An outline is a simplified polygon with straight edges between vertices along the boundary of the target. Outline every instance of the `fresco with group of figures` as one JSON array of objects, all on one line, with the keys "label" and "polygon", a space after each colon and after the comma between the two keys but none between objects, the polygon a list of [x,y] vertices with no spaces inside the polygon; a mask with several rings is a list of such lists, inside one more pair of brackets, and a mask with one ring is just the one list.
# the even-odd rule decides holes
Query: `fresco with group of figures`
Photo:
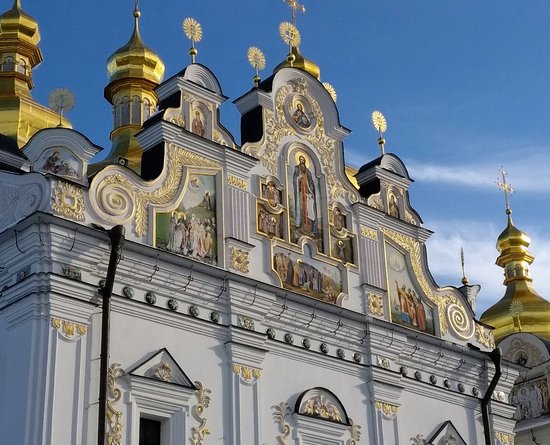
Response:
[{"label": "fresco with group of figures", "polygon": [[179,206],[171,212],[157,213],[155,223],[155,246],[179,255],[188,256],[201,261],[213,264],[217,263],[217,233],[216,210],[216,191],[215,176],[207,175],[191,175],[187,189]]},{"label": "fresco with group of figures", "polygon": [[337,267],[330,265],[325,262],[311,258],[311,253],[308,246],[304,246],[305,251],[304,255],[298,254],[281,247],[274,247],[273,252],[273,267],[280,279],[282,287],[329,303],[336,303],[337,297],[342,291],[342,277],[341,272]]},{"label": "fresco with group of figures", "polygon": [[417,287],[414,285],[408,270],[405,255],[391,244],[386,243],[386,258],[388,285],[388,292],[390,299],[391,318],[392,322],[396,323],[409,328],[435,335],[434,314],[434,309],[424,301]]}]

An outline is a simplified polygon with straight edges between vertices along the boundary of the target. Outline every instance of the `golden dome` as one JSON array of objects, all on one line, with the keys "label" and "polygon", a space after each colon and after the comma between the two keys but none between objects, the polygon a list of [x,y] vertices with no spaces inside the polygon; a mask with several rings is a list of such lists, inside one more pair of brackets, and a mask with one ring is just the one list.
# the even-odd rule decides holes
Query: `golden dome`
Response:
[{"label": "golden dome", "polygon": [[496,342],[515,332],[529,332],[546,339],[550,341],[550,302],[539,296],[532,286],[532,280],[529,275],[529,267],[535,258],[528,250],[530,239],[526,234],[514,226],[511,217],[511,211],[507,210],[508,220],[507,227],[499,236],[497,242],[497,248],[500,254],[495,263],[504,269],[506,292],[502,299],[482,314],[481,321],[495,327],[494,335]]},{"label": "golden dome", "polygon": [[20,0],[15,0],[11,9],[0,15],[0,36],[3,38],[17,38],[32,44],[37,46],[41,38],[40,37],[37,21],[33,18],[24,12],[21,8]]},{"label": "golden dome", "polygon": [[[292,64],[292,68],[297,68],[307,72],[313,76],[320,80],[320,67],[312,61],[306,58],[302,55],[297,47],[293,46],[291,53],[294,57]],[[291,63],[289,59],[290,55],[285,61],[276,66],[273,72],[276,72],[283,68],[291,67]]]},{"label": "golden dome", "polygon": [[133,34],[127,44],[117,50],[114,54],[110,56],[107,62],[107,66],[110,82],[126,78],[133,78],[144,79],[159,84],[162,80],[165,68],[164,64],[158,55],[144,44],[139,32],[139,22],[140,12],[136,9],[134,13],[135,22]]},{"label": "golden dome", "polygon": [[32,68],[42,62],[42,54],[38,47],[41,38],[37,21],[22,10],[20,0],[15,0],[11,9],[0,15],[0,34],[1,52],[7,54],[14,52],[18,53],[28,58]]}]

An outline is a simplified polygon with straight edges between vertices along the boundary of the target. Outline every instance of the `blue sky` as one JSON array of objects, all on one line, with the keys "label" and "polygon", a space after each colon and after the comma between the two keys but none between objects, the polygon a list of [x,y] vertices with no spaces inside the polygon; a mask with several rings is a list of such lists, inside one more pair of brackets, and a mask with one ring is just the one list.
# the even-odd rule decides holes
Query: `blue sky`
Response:
[{"label": "blue sky", "polygon": [[[495,264],[495,240],[505,225],[504,198],[494,185],[501,164],[509,171],[509,180],[518,192],[511,197],[515,224],[530,235],[536,259],[531,271],[537,291],[550,298],[550,280],[546,280],[550,266],[550,174],[549,76],[550,66],[550,3],[542,0],[490,0],[473,3],[465,0],[347,0],[304,0],[308,13],[297,18],[302,37],[301,52],[320,65],[322,80],[330,82],[337,90],[341,122],[353,132],[345,141],[346,160],[357,167],[378,155],[377,136],[370,122],[371,111],[379,108],[388,119],[387,150],[402,157],[416,181],[411,188],[411,202],[424,219],[425,226],[435,232],[428,244],[429,265],[439,285],[458,285],[461,277],[459,251],[464,245],[469,281],[482,284],[479,302],[482,309],[503,296],[502,271]],[[253,72],[246,59],[248,46],[259,46],[268,57],[264,78],[285,57],[286,49],[278,34],[278,24],[291,16],[282,0],[141,0],[141,31],[144,41],[160,55],[166,64],[166,79],[187,65],[189,43],[182,34],[181,22],[188,15],[202,23],[204,38],[198,45],[198,61],[213,69],[229,99],[222,109],[222,122],[239,139],[239,115],[231,101],[250,89]],[[46,105],[49,92],[58,87],[68,87],[76,94],[77,106],[68,116],[74,127],[100,146],[108,147],[112,112],[102,93],[107,81],[106,58],[129,39],[133,24],[133,1],[22,0],[23,9],[39,21],[45,62],[34,71],[35,84],[34,97]],[[2,0],[3,10],[11,6],[11,0]]]}]

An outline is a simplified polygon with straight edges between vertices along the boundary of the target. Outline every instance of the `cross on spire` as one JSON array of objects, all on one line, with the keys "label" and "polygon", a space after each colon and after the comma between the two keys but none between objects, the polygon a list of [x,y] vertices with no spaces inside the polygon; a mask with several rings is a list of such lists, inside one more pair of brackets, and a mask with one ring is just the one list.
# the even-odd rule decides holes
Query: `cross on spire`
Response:
[{"label": "cross on spire", "polygon": [[511,213],[510,204],[510,195],[515,192],[511,185],[507,182],[506,177],[509,174],[501,167],[500,171],[502,179],[502,181],[498,180],[496,183],[498,188],[503,191],[505,195],[506,209],[506,213],[509,214]]},{"label": "cross on spire", "polygon": [[292,14],[292,24],[296,27],[296,23],[297,11],[302,11],[300,12],[305,13],[306,10],[304,5],[298,2],[298,0],[282,0],[291,8]]}]

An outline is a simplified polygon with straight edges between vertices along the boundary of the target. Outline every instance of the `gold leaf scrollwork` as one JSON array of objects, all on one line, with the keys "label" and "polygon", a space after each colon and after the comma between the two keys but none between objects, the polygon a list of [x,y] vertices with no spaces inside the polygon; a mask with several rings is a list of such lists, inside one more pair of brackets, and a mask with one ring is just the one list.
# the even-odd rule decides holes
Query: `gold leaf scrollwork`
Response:
[{"label": "gold leaf scrollwork", "polygon": [[112,219],[113,217],[120,223],[124,223],[133,216],[135,223],[135,232],[137,236],[143,236],[148,230],[148,206],[153,205],[159,206],[172,203],[180,186],[183,175],[183,166],[193,166],[219,168],[219,164],[209,159],[187,150],[174,144],[170,144],[168,152],[167,173],[163,183],[153,191],[144,190],[132,183],[125,174],[118,172],[104,177],[97,186],[96,199],[101,210]]},{"label": "gold leaf scrollwork", "polygon": [[53,328],[61,333],[66,338],[71,340],[75,340],[80,337],[87,333],[87,326],[66,320],[58,318],[51,318],[51,324]]},{"label": "gold leaf scrollwork", "polygon": [[361,236],[374,240],[378,240],[378,233],[376,229],[373,229],[362,225],[360,229],[361,231]]},{"label": "gold leaf scrollwork", "polygon": [[52,211],[56,214],[78,221],[85,221],[85,211],[83,194],[82,189],[75,185],[62,181],[58,181],[53,191],[52,204]]},{"label": "gold leaf scrollwork", "polygon": [[348,417],[350,427],[349,425],[350,438],[347,443],[347,445],[358,445],[361,437],[361,427],[360,425],[356,425],[352,419]]},{"label": "gold leaf scrollwork", "polygon": [[243,273],[249,273],[249,252],[238,248],[232,247],[231,250],[231,267],[236,270]]},{"label": "gold leaf scrollwork", "polygon": [[260,379],[261,375],[261,370],[256,368],[244,366],[239,364],[233,363],[233,370],[234,374],[238,375],[245,383],[251,383],[255,382]]},{"label": "gold leaf scrollwork", "polygon": [[211,390],[204,388],[201,382],[195,381],[195,385],[197,389],[196,395],[198,402],[193,408],[192,411],[194,417],[199,423],[199,427],[193,427],[191,441],[193,445],[203,445],[205,440],[206,435],[210,434],[210,432],[206,426],[207,422],[206,418],[202,417],[205,409],[209,407]]},{"label": "gold leaf scrollwork", "polygon": [[398,411],[398,406],[386,402],[376,401],[375,402],[375,406],[376,410],[381,411],[384,416],[388,418],[393,418],[397,415]]},{"label": "gold leaf scrollwork", "polygon": [[495,342],[494,338],[493,331],[485,328],[479,324],[475,324],[475,336],[479,343],[490,349],[495,349]]},{"label": "gold leaf scrollwork", "polygon": [[501,445],[514,445],[514,439],[515,435],[501,432],[495,432],[495,438],[499,443]]},{"label": "gold leaf scrollwork", "polygon": [[382,296],[374,294],[368,294],[368,309],[369,313],[373,314],[373,315],[381,317],[384,315],[384,311],[383,302]]},{"label": "gold leaf scrollwork", "polygon": [[124,375],[124,371],[120,366],[120,364],[114,363],[108,368],[108,377],[107,381],[108,387],[107,410],[108,429],[107,440],[109,445],[122,445],[122,434],[124,427],[122,423],[122,412],[117,409],[116,405],[120,401],[122,394],[120,387],[117,384],[117,379]]},{"label": "gold leaf scrollwork", "polygon": [[274,409],[273,415],[274,421],[278,426],[281,434],[277,438],[277,445],[287,445],[286,439],[290,436],[291,430],[290,425],[287,420],[290,415],[290,408],[287,402],[284,401],[272,407],[273,411]]},{"label": "gold leaf scrollwork", "polygon": [[[312,113],[317,117],[317,124],[313,130],[303,137],[316,148],[320,155],[320,160],[326,177],[330,203],[339,197],[348,197],[353,202],[357,202],[359,198],[356,192],[346,189],[336,175],[335,150],[335,144],[334,140],[326,136],[324,125],[324,118],[321,108],[316,100],[308,93],[303,79],[297,79],[292,82],[294,93],[298,92],[307,98],[312,107]],[[291,92],[290,88],[286,86],[280,89],[275,101],[276,114],[264,108],[266,135],[264,147],[250,146],[242,150],[247,154],[258,157],[263,165],[267,168],[272,175],[277,176],[278,172],[277,160],[282,139],[286,136],[292,135],[296,132],[288,123],[285,116],[285,100]],[[303,85],[303,88],[297,88],[296,85]]]},{"label": "gold leaf scrollwork", "polygon": [[[422,265],[422,254],[420,242],[412,238],[389,229],[383,227],[379,229],[389,238],[407,251],[409,254],[414,274],[422,290],[429,300],[437,306],[439,315],[439,322],[441,335],[446,335],[450,324],[447,320],[447,315],[452,317],[450,321],[453,329],[457,335],[464,339],[469,332],[470,338],[473,334],[473,325],[469,326],[472,322],[468,317],[467,313],[461,303],[455,296],[449,295],[435,295],[432,291],[431,287],[424,273]],[[446,307],[453,304],[452,310],[447,314]],[[464,325],[468,318],[468,324]]]},{"label": "gold leaf scrollwork", "polygon": [[473,336],[474,332],[474,323],[472,318],[468,316],[462,305],[455,303],[450,303],[447,307],[447,317],[452,328],[457,335],[461,338],[465,340],[469,339]]},{"label": "gold leaf scrollwork", "polygon": [[321,396],[316,396],[306,401],[303,409],[303,413],[310,416],[333,421],[338,422],[342,422],[342,415],[336,406],[330,403]]},{"label": "gold leaf scrollwork", "polygon": [[239,178],[233,175],[229,175],[227,179],[227,184],[234,187],[244,190],[247,190],[248,186],[248,182],[244,179],[243,178]]}]

